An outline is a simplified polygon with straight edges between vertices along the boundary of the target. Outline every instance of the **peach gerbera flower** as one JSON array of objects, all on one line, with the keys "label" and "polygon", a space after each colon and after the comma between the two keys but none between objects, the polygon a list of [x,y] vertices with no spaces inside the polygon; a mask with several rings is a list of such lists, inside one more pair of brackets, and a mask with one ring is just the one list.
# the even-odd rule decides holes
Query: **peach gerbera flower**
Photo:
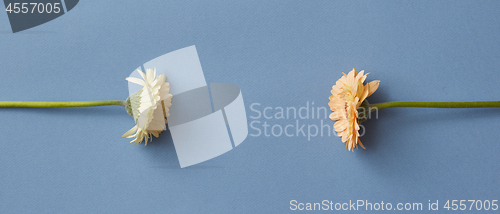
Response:
[{"label": "peach gerbera flower", "polygon": [[329,115],[331,120],[337,121],[333,126],[338,135],[342,138],[342,142],[346,142],[346,147],[349,151],[355,147],[357,149],[358,143],[364,150],[365,148],[359,139],[358,109],[365,99],[377,90],[380,81],[376,80],[364,85],[363,84],[368,74],[364,74],[364,70],[358,73],[355,68],[346,75],[344,72],[343,75],[332,88],[329,105],[330,109],[334,112]]}]

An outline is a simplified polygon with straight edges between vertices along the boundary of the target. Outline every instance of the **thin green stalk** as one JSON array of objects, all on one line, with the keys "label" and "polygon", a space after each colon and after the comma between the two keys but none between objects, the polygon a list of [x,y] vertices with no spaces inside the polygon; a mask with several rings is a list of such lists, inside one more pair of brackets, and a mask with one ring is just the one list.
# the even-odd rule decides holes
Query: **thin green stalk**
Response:
[{"label": "thin green stalk", "polygon": [[487,108],[500,107],[500,101],[483,101],[461,102],[432,102],[410,101],[400,101],[398,102],[390,102],[374,104],[370,104],[370,109],[374,108],[380,109],[398,107],[412,107],[433,108]]},{"label": "thin green stalk", "polygon": [[0,101],[0,108],[23,107],[28,108],[49,108],[72,107],[82,107],[103,106],[112,105],[125,106],[127,102],[119,100],[105,100],[103,101],[71,101],[53,102],[49,102],[27,101]]}]

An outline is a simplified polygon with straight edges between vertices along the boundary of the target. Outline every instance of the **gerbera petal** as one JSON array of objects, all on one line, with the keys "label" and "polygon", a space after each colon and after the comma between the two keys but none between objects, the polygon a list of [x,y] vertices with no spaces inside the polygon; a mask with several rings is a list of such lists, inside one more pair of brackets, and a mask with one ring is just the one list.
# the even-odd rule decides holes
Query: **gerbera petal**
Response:
[{"label": "gerbera petal", "polygon": [[368,82],[369,87],[369,91],[368,96],[372,95],[378,88],[379,86],[379,82],[381,81],[375,80],[373,81],[369,83]]},{"label": "gerbera petal", "polygon": [[336,132],[338,132],[343,131],[347,129],[347,121],[345,120],[339,120],[341,121],[337,121],[334,125],[334,128]]},{"label": "gerbera petal", "polygon": [[359,138],[357,139],[360,146],[364,149],[366,149],[362,143]]},{"label": "gerbera petal", "polygon": [[154,77],[155,78],[153,69],[147,69],[146,74],[148,83],[149,82],[150,82],[154,81]]},{"label": "gerbera petal", "polygon": [[137,131],[138,127],[137,125],[135,126],[126,132],[126,133],[122,135],[122,138],[128,137],[135,133]]},{"label": "gerbera petal", "polygon": [[139,70],[137,70],[141,77],[145,80],[147,80],[146,77],[146,76],[142,71],[138,69]]},{"label": "gerbera petal", "polygon": [[160,132],[154,131],[152,133],[157,139],[159,136]]},{"label": "gerbera petal", "polygon": [[133,83],[143,86],[144,86],[144,81],[140,79],[133,77],[127,77],[126,80]]},{"label": "gerbera petal", "polygon": [[364,86],[361,81],[358,80],[357,86],[358,86],[356,91],[356,95],[357,97],[361,97],[363,94],[364,90]]},{"label": "gerbera petal", "polygon": [[364,70],[360,71],[357,75],[357,79],[361,80],[361,79],[364,75]]},{"label": "gerbera petal", "polygon": [[360,98],[360,105],[362,101],[363,102],[368,96],[370,88],[370,84],[366,84],[364,87],[364,89],[362,94]]},{"label": "gerbera petal", "polygon": [[335,112],[334,112],[330,114],[329,118],[332,120],[339,120],[340,119],[339,115]]},{"label": "gerbera petal", "polygon": [[160,102],[160,106],[155,109],[153,115],[153,117],[149,125],[147,130],[150,131],[160,131],[164,130],[166,126],[165,125],[164,120],[165,116],[163,112],[163,107],[162,109],[161,104]]},{"label": "gerbera petal", "polygon": [[347,82],[349,86],[353,86],[355,84],[354,77],[355,75],[354,74],[355,70],[352,70],[352,71],[348,73],[347,78]]}]

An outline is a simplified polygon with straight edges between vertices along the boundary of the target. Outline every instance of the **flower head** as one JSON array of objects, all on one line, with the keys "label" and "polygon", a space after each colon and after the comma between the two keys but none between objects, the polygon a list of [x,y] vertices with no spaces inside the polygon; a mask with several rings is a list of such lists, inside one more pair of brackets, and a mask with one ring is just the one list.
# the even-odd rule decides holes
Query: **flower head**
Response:
[{"label": "flower head", "polygon": [[368,74],[364,74],[364,70],[358,73],[355,68],[346,75],[344,72],[343,75],[332,88],[331,93],[333,94],[329,98],[330,100],[328,104],[333,113],[330,114],[330,119],[336,121],[334,128],[338,135],[342,138],[342,142],[345,142],[348,150],[354,149],[354,147],[358,148],[358,143],[363,148],[365,148],[359,139],[359,134],[358,109],[366,98],[372,94],[377,90],[380,81],[376,80],[364,85],[363,84]]},{"label": "flower head", "polygon": [[156,76],[156,68],[154,69],[147,69],[146,74],[139,70],[137,70],[143,79],[144,80],[132,77],[125,78],[128,81],[143,86],[141,90],[129,96],[127,100],[127,111],[136,121],[136,125],[121,137],[134,138],[131,143],[139,144],[144,140],[146,146],[149,139],[152,139],[152,135],[159,138],[159,135],[166,127],[167,122],[166,117],[170,117],[169,109],[172,105],[171,101],[172,97],[170,93],[170,84],[166,82],[166,78],[163,74]]}]

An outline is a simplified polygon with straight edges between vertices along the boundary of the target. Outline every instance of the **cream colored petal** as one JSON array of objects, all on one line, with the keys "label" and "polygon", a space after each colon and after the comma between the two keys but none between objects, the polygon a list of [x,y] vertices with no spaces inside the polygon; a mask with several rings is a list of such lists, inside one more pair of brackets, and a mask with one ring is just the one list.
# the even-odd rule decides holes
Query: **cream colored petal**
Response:
[{"label": "cream colored petal", "polygon": [[142,110],[138,118],[136,123],[140,129],[142,129],[147,130],[148,126],[151,121],[153,116],[153,112],[155,109],[155,107],[148,107],[150,108],[146,108],[143,112]]},{"label": "cream colored petal", "polygon": [[364,87],[363,94],[361,95],[359,101],[360,99],[359,105],[361,105],[361,104],[368,96],[370,88],[370,84],[366,84]]},{"label": "cream colored petal", "polygon": [[155,106],[157,100],[154,93],[153,92],[150,88],[144,87],[141,93],[140,98],[141,96],[140,103],[141,103],[139,109],[140,112],[142,112],[146,109],[152,106]]},{"label": "cream colored petal", "polygon": [[328,104],[331,110],[334,111],[337,104],[337,102],[333,100],[328,103]]},{"label": "cream colored petal", "polygon": [[363,70],[359,72],[358,72],[357,76],[360,77],[362,77],[364,74],[364,70]]},{"label": "cream colored petal", "polygon": [[369,74],[371,73],[367,73],[361,77],[360,80],[363,84],[364,82],[365,81],[368,74]]},{"label": "cream colored petal", "polygon": [[171,107],[172,101],[172,97],[174,97],[170,94],[168,94],[163,97],[165,98],[161,100],[165,106],[166,107]]},{"label": "cream colored petal", "polygon": [[138,127],[137,125],[135,126],[128,131],[124,134],[123,133],[122,138],[128,137],[135,133],[137,131]]},{"label": "cream colored petal", "polygon": [[147,77],[147,81],[151,83],[152,82],[154,81],[154,77],[155,78],[153,69],[147,69],[146,73]]},{"label": "cream colored petal", "polygon": [[135,144],[134,142],[138,141],[137,140],[137,138],[136,138],[131,141],[130,142],[130,143],[134,143]]},{"label": "cream colored petal", "polygon": [[163,103],[164,103],[167,113],[169,110],[168,109],[172,106],[172,102],[171,98],[167,98],[169,99],[165,99]]},{"label": "cream colored petal", "polygon": [[159,82],[160,85],[165,83],[166,79],[166,76],[163,74],[159,75],[158,74],[157,78]]},{"label": "cream colored petal", "polygon": [[334,112],[330,114],[329,117],[331,120],[336,121],[341,119],[341,116],[339,115],[342,115],[337,113],[339,112]]},{"label": "cream colored petal", "polygon": [[361,97],[363,94],[364,90],[364,86],[361,81],[358,80],[357,85],[358,86],[356,91],[356,95],[357,97]]},{"label": "cream colored petal", "polygon": [[342,137],[345,131],[339,131],[341,132],[337,132],[337,136]]},{"label": "cream colored petal", "polygon": [[378,89],[379,85],[379,82],[381,81],[375,80],[373,81],[369,83],[368,82],[369,88],[369,92],[367,97],[371,95]]},{"label": "cream colored petal", "polygon": [[345,85],[347,84],[347,80],[345,76],[343,76],[338,80],[337,80],[335,85],[339,87],[340,88],[341,88]]},{"label": "cream colored petal", "polygon": [[337,121],[334,125],[334,128],[336,132],[338,132],[343,131],[347,129],[347,121],[345,120],[341,120]]},{"label": "cream colored petal", "polygon": [[161,90],[160,93],[161,99],[159,100],[171,100],[173,96],[173,95],[166,91],[169,91],[167,90]]},{"label": "cream colored petal", "polygon": [[[153,77],[156,77],[157,76],[156,67],[153,69]],[[162,75],[164,76],[163,73]],[[160,76],[160,75],[159,74],[159,76]]]},{"label": "cream colored petal", "polygon": [[[152,120],[151,121],[149,125],[147,130],[150,131],[160,131],[164,130],[166,126],[165,127],[164,119],[165,117],[163,113],[163,108],[160,106],[158,106],[154,111]],[[161,103],[160,104],[161,106]]]},{"label": "cream colored petal", "polygon": [[357,97],[356,96],[354,100],[351,104],[351,109],[352,107],[354,111],[357,111],[357,105],[359,102],[359,98]]},{"label": "cream colored petal", "polygon": [[357,81],[361,81],[362,83],[362,79],[364,76],[364,70],[361,71],[356,75],[355,80]]},{"label": "cream colored petal", "polygon": [[161,87],[162,85],[166,80],[165,74],[164,76],[163,74],[156,77],[156,78],[151,84],[152,87]]},{"label": "cream colored petal", "polygon": [[160,136],[158,135],[162,132],[158,132],[154,131],[151,133],[157,138]]},{"label": "cream colored petal", "polygon": [[133,77],[127,77],[126,80],[133,83],[143,86],[144,86],[144,81],[140,79]]},{"label": "cream colored petal", "polygon": [[336,95],[340,93],[341,91],[342,90],[338,87],[333,87],[331,91],[332,96],[333,95]]},{"label": "cream colored petal", "polygon": [[344,133],[341,138],[342,143],[343,142],[345,142],[349,139],[348,138],[347,136],[349,135]]},{"label": "cream colored petal", "polygon": [[364,83],[364,81],[365,81],[367,76],[365,75],[361,77],[359,81],[362,83]]},{"label": "cream colored petal", "polygon": [[141,77],[145,80],[146,80],[146,76],[142,71],[138,69],[139,70],[137,70]]},{"label": "cream colored petal", "polygon": [[355,70],[353,70],[347,74],[347,82],[349,86],[353,86],[355,83],[354,79],[355,75],[354,72],[355,74]]}]

